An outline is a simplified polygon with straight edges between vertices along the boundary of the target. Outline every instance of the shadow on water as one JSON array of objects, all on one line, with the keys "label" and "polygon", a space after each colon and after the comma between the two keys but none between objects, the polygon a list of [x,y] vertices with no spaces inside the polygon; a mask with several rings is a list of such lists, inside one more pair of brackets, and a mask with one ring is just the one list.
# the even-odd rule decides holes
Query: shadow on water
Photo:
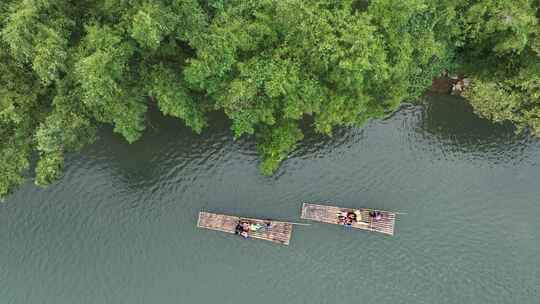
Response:
[{"label": "shadow on water", "polygon": [[[108,164],[108,169],[118,173],[114,175],[120,182],[133,190],[142,190],[165,181],[168,177],[172,177],[180,171],[188,173],[205,171],[201,169],[189,170],[188,166],[212,166],[224,153],[229,158],[234,158],[251,163],[254,171],[258,169],[260,159],[256,150],[256,144],[253,136],[244,136],[235,140],[230,129],[230,120],[222,113],[216,112],[209,114],[208,125],[201,134],[195,133],[178,118],[163,116],[157,109],[151,109],[147,117],[147,127],[142,137],[137,141],[131,144],[119,135],[114,133],[111,127],[103,127],[100,132],[98,141],[84,150],[83,154],[90,159],[82,163],[89,168]],[[358,135],[363,130],[356,128],[335,128],[332,137],[316,133],[314,129],[312,120],[306,118],[301,127],[305,137],[291,154],[289,158],[308,158],[327,155],[333,148],[345,145],[352,145],[360,139]],[[280,169],[274,175],[267,177],[259,176],[268,181],[276,181],[285,172]],[[74,160],[81,156],[73,155]],[[168,172],[173,169],[174,174]]]},{"label": "shadow on water", "polygon": [[351,127],[337,127],[333,128],[332,135],[330,136],[316,132],[313,123],[314,125],[313,119],[307,118],[302,122],[301,127],[304,137],[302,141],[298,143],[297,147],[290,157],[308,158],[322,156],[328,153],[329,150],[344,145],[350,146],[362,139],[363,128]]},{"label": "shadow on water", "polygon": [[421,130],[433,135],[445,142],[460,145],[465,148],[469,147],[474,149],[487,146],[484,144],[497,143],[511,143],[524,136],[516,135],[514,127],[509,123],[494,123],[475,114],[469,103],[461,97],[449,95],[439,95],[433,94],[426,97],[421,119],[419,120]]},{"label": "shadow on water", "polygon": [[450,146],[463,152],[487,152],[516,147],[532,140],[529,136],[522,134],[516,134],[515,129],[511,123],[494,123],[475,114],[466,100],[458,96],[442,94],[431,94],[426,96],[421,105],[404,104],[393,114],[383,119],[370,120],[363,127],[341,127],[335,128],[332,137],[316,133],[312,126],[313,120],[305,120],[302,127],[305,136],[293,153],[294,157],[308,158],[325,154],[328,149],[334,149],[343,145],[350,146],[354,145],[366,137],[366,129],[377,133],[376,129],[388,125],[395,128],[409,129],[416,136]]},{"label": "shadow on water", "polygon": [[[214,164],[232,159],[243,162],[249,162],[255,171],[259,163],[253,136],[246,136],[234,141],[229,120],[223,113],[212,113],[209,118],[209,124],[201,134],[196,134],[179,119],[170,117],[164,117],[158,110],[154,109],[149,112],[147,129],[141,139],[131,145],[109,128],[105,128],[101,131],[99,141],[86,149],[84,154],[91,159],[84,164],[89,167],[108,165],[122,183],[133,189],[145,189],[171,178],[178,176],[180,172],[204,172],[201,167],[211,171]],[[344,127],[334,128],[333,135],[329,136],[317,133],[314,129],[312,119],[307,118],[300,124],[305,137],[290,155],[290,159],[311,159],[323,158],[332,153],[339,153],[348,149],[371,137],[367,142],[371,142],[374,137],[384,137],[385,132],[396,131],[400,132],[411,141],[421,140],[428,142],[423,147],[441,146],[452,152],[473,154],[498,160],[519,158],[529,141],[533,140],[529,136],[516,134],[512,124],[495,124],[476,115],[469,104],[463,98],[449,95],[430,94],[426,96],[422,105],[418,106],[404,104],[397,112],[385,119],[368,121],[362,128],[352,127]],[[287,161],[286,159],[275,175],[264,179],[277,181],[285,172]],[[198,169],[190,171],[190,166]]]},{"label": "shadow on water", "polygon": [[147,127],[142,137],[131,145],[119,135],[114,133],[111,127],[104,127],[100,132],[98,141],[83,151],[84,156],[91,159],[83,163],[89,167],[108,164],[108,168],[117,173],[115,177],[119,178],[121,182],[131,188],[136,189],[146,188],[174,175],[184,168],[191,166],[211,166],[225,151],[235,151],[242,155],[253,155],[255,150],[254,145],[247,139],[234,140],[230,131],[230,123],[224,115],[219,113],[210,113],[209,124],[200,135],[194,132],[179,119],[165,116],[155,109],[150,111],[147,117]]},{"label": "shadow on water", "polygon": [[435,94],[430,94],[425,97],[416,128],[416,132],[427,140],[443,145],[453,152],[475,154],[480,157],[487,158],[497,161],[520,159],[524,151],[535,139],[527,134],[519,134],[511,123],[494,123],[477,115],[469,103],[464,99],[458,96]]}]

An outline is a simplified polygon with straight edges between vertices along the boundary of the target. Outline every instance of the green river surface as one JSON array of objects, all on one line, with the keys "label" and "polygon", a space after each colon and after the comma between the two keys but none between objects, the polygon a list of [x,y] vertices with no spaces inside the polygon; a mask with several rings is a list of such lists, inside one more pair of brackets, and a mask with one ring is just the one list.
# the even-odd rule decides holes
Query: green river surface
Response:
[{"label": "green river surface", "polygon": [[[540,303],[540,140],[524,135],[517,135],[510,125],[496,125],[475,116],[463,100],[458,97],[431,95],[424,105],[405,105],[388,119],[370,121],[362,128],[337,129],[332,139],[306,131],[306,137],[272,178],[258,173],[258,159],[252,138],[233,139],[226,118],[214,114],[210,126],[200,135],[193,134],[178,120],[150,114],[151,125],[141,140],[130,145],[109,130],[104,130],[97,143],[67,158],[64,179],[45,189],[37,188],[30,179],[0,206],[0,304],[49,303],[53,304],[106,303],[116,304],[207,303],[378,303],[460,303]],[[366,207],[407,213],[398,216],[394,237],[358,230],[349,231],[339,226],[314,223],[310,226],[295,226],[289,247],[258,240],[244,240],[234,235],[195,228],[199,210],[243,216],[299,221],[301,203],[307,201],[331,202],[337,206]]]}]

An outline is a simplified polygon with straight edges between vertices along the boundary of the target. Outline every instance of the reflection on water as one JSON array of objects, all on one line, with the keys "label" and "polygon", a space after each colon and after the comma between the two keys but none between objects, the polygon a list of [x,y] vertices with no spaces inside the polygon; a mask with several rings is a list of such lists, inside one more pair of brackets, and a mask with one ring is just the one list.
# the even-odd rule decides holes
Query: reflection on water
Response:
[{"label": "reflection on water", "polygon": [[511,143],[520,137],[515,134],[515,128],[510,124],[495,124],[474,114],[472,108],[465,100],[460,97],[451,95],[430,95],[424,104],[424,110],[419,121],[422,129],[436,136],[441,140],[446,140],[450,143],[454,143],[458,145],[477,145],[480,149],[486,144],[495,142],[504,143]]},{"label": "reflection on water", "polygon": [[436,95],[428,96],[418,121],[418,132],[424,135],[425,139],[433,143],[442,144],[453,153],[469,153],[471,157],[489,159],[496,162],[520,161],[524,156],[524,152],[531,143],[537,140],[524,134],[517,134],[515,128],[509,123],[501,123],[495,124],[476,115],[471,107],[463,98],[450,95]]},{"label": "reflection on water", "polygon": [[[540,283],[540,207],[537,203],[540,153],[539,140],[516,134],[509,125],[495,125],[477,117],[458,97],[429,95],[424,106],[407,105],[387,119],[369,121],[364,128],[338,128],[332,138],[315,134],[307,127],[305,138],[272,178],[258,174],[258,161],[252,137],[233,140],[227,119],[216,113],[209,127],[200,135],[194,134],[177,120],[163,117],[156,113],[150,114],[151,125],[139,142],[129,145],[108,130],[103,130],[100,140],[81,154],[68,157],[65,179],[44,190],[27,183],[0,207],[0,241],[3,245],[0,254],[0,298],[2,303],[236,303],[240,300],[261,303],[359,303],[370,301],[381,303],[537,303]],[[198,210],[298,221],[300,206],[303,201],[331,201],[342,206],[378,208],[406,212],[397,219],[395,238],[370,233],[344,230],[337,226],[317,224],[295,227],[289,248],[256,241],[244,241],[232,235],[195,229],[195,223]]]}]

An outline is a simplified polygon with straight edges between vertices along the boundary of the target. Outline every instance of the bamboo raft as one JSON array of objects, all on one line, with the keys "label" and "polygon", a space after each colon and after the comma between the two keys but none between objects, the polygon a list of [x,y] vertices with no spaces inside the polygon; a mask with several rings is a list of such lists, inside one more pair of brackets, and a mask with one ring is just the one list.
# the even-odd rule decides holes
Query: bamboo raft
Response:
[{"label": "bamboo raft", "polygon": [[[332,224],[340,224],[338,218],[338,214],[342,212],[349,212],[360,211],[361,217],[357,219],[357,221],[353,223],[351,227],[366,230],[378,232],[390,235],[394,235],[394,229],[396,213],[378,210],[364,208],[358,209],[346,208],[307,203],[302,204],[301,218],[316,221]],[[372,219],[369,215],[369,211],[378,211],[382,214],[382,218],[378,220]]]},{"label": "bamboo raft", "polygon": [[198,218],[197,227],[207,229],[220,231],[233,234],[235,233],[235,228],[239,221],[247,221],[251,223],[257,223],[263,226],[262,228],[256,231],[249,231],[248,234],[250,238],[265,240],[284,245],[289,245],[292,232],[292,224],[290,223],[271,220],[271,225],[269,229],[265,227],[268,220],[264,220],[248,218],[203,212],[201,211]]}]

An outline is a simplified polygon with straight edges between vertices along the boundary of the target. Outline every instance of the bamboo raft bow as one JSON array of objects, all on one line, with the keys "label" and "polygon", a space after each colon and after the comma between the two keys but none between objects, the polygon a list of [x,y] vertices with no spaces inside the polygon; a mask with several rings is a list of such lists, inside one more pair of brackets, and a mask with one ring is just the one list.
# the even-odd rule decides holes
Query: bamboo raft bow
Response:
[{"label": "bamboo raft bow", "polygon": [[[378,210],[364,208],[356,209],[322,205],[309,203],[305,203],[302,205],[301,218],[316,221],[332,224],[336,224],[341,225],[341,224],[338,218],[339,214],[343,213],[359,211],[359,218],[357,215],[357,221],[352,223],[351,227],[354,228],[378,232],[390,235],[394,235],[394,229],[396,213]],[[369,213],[373,211],[378,211],[381,215],[380,219],[376,220],[371,217]]]},{"label": "bamboo raft bow", "polygon": [[[201,211],[198,218],[197,227],[207,229],[220,231],[228,233],[235,234],[236,225],[241,221],[246,221],[252,224],[260,224],[262,227],[256,231],[249,231],[248,234],[250,238],[265,240],[284,245],[288,245],[289,244],[292,232],[292,226],[296,223],[283,222],[271,220],[264,220],[248,218],[203,212]],[[265,225],[270,221],[271,225],[268,229]]]}]

